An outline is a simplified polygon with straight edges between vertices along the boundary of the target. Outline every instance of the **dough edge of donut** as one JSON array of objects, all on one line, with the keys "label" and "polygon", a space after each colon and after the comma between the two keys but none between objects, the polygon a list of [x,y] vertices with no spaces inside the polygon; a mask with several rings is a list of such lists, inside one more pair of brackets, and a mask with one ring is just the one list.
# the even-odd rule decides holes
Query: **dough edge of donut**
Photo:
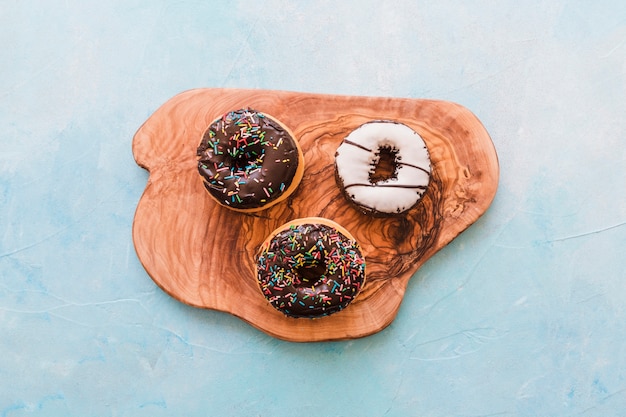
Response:
[{"label": "dough edge of donut", "polygon": [[298,218],[287,222],[281,225],[277,228],[273,230],[259,247],[257,251],[257,259],[261,252],[267,248],[275,236],[281,232],[288,230],[292,226],[296,225],[311,224],[315,225],[318,224],[326,225],[335,229],[354,242],[360,247],[361,246],[357,240],[345,227],[330,219],[326,218],[312,216],[308,217]]}]

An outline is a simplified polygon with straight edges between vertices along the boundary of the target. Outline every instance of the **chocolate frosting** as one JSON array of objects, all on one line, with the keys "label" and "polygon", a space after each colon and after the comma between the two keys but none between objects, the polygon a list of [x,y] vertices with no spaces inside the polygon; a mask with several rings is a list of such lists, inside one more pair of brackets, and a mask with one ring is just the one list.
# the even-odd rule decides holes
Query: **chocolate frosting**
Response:
[{"label": "chocolate frosting", "polygon": [[297,145],[289,133],[276,121],[259,112],[249,108],[229,112],[213,122],[206,131],[197,150],[199,174],[203,177],[204,186],[213,197],[223,205],[238,209],[260,208],[280,197],[291,185],[299,163],[299,158]]},{"label": "chocolate frosting", "polygon": [[365,261],[358,244],[330,226],[323,224],[302,224],[290,226],[287,230],[279,231],[267,244],[262,245],[258,258],[257,268],[259,284],[264,295],[274,307],[288,316],[313,318],[332,314],[345,308],[357,295],[365,279]]}]

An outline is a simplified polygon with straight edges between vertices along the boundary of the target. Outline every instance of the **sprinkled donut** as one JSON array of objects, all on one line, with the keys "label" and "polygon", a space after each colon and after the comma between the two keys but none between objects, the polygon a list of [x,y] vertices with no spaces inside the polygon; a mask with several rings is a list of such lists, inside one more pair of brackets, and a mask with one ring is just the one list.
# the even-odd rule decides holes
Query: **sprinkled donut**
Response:
[{"label": "sprinkled donut", "polygon": [[304,161],[301,150],[292,133],[272,117],[248,108],[226,113],[211,123],[205,132],[197,150],[199,172],[208,193],[220,204],[234,210],[246,212],[258,211],[269,207],[287,198],[295,189],[302,178]]},{"label": "sprinkled donut", "polygon": [[421,199],[429,184],[431,171],[430,157],[425,142],[419,134],[407,126],[398,122],[382,120],[365,123],[350,133],[336,151],[335,160],[336,177],[339,187],[349,200],[363,213],[378,216],[386,216],[400,214],[410,209]]},{"label": "sprinkled donut", "polygon": [[259,285],[263,294],[272,306],[288,316],[298,318],[313,318],[330,315],[343,309],[355,299],[365,281],[365,259],[361,253],[360,246],[347,230],[333,221],[326,219],[312,217],[295,220],[285,224],[274,231],[261,246],[257,255],[257,276]]}]

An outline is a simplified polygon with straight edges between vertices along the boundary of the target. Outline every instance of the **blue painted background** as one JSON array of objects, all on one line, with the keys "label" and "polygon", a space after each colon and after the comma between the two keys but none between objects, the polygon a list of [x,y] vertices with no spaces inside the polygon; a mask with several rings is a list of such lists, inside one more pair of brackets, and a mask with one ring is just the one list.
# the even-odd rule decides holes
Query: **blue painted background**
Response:
[{"label": "blue painted background", "polygon": [[[617,1],[422,1],[368,2],[358,1],[176,2],[127,0],[119,1],[4,1],[0,12],[0,416],[313,416],[623,416],[626,409],[626,94],[626,3]],[[225,86],[342,94],[444,99],[465,105],[479,117],[493,138],[502,167],[498,195],[486,215],[421,268],[412,279],[397,319],[385,331],[364,339],[333,343],[295,344],[277,340],[224,313],[194,309],[169,298],[154,285],[137,260],[130,237],[133,214],[149,175],[135,164],[131,152],[132,135],[149,115],[170,97],[188,88]]]}]

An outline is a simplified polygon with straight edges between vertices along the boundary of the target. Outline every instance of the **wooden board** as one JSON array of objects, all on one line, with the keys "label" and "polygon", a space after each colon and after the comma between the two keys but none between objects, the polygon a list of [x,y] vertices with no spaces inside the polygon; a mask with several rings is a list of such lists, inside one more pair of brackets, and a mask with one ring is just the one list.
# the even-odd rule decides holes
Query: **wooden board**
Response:
[{"label": "wooden board", "polygon": [[[489,206],[496,192],[499,172],[497,157],[489,135],[478,119],[464,107],[450,102],[427,100],[323,95],[278,91],[229,89],[198,89],[182,93],[169,100],[142,125],[133,139],[133,152],[136,163],[150,172],[146,188],[138,204],[133,225],[133,239],[139,259],[156,284],[173,297],[189,305],[228,312],[275,337],[292,341],[314,341],[358,338],[380,331],[392,322],[403,298],[408,281],[423,263],[479,218]],[[272,230],[292,219],[311,216],[330,218],[347,228],[362,245],[367,264],[367,280],[359,297],[342,312],[314,320],[288,318],[270,306],[256,284],[255,255],[259,246]],[[219,206],[208,195],[197,172],[196,149],[203,133],[211,122],[226,111],[247,107],[273,115],[292,130],[303,148],[305,163],[304,177],[297,190],[285,202],[253,215],[238,213]],[[344,137],[363,123],[382,119],[396,120],[410,126],[425,139],[431,156],[433,174],[428,191],[418,205],[399,218],[374,218],[359,213],[348,203],[337,187],[334,176],[334,153]]]}]

